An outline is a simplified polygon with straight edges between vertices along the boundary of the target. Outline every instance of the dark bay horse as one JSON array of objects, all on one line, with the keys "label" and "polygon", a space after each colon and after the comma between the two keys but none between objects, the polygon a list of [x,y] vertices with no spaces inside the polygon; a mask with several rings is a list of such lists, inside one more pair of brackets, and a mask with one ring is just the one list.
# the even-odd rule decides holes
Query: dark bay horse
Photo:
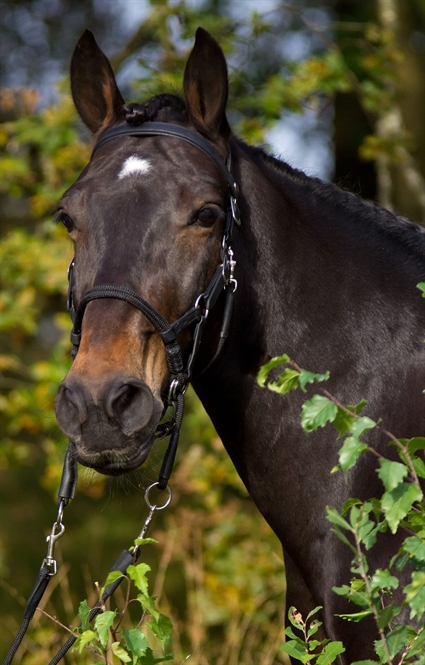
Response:
[{"label": "dark bay horse", "polygon": [[[332,534],[324,513],[327,505],[340,507],[346,498],[378,496],[383,492],[372,456],[365,455],[344,482],[342,474],[330,474],[341,445],[329,427],[306,436],[298,423],[302,396],[292,393],[283,397],[257,387],[258,369],[272,356],[285,352],[306,369],[331,372],[329,388],[342,402],[354,404],[365,397],[368,416],[383,419],[386,428],[399,437],[425,436],[425,347],[425,309],[416,283],[425,280],[425,234],[421,229],[334,186],[309,177],[233,136],[225,115],[228,87],[226,62],[219,45],[200,28],[184,75],[184,98],[163,93],[142,104],[124,104],[109,63],[89,31],[79,40],[72,59],[71,76],[74,101],[97,146],[89,164],[58,205],[58,218],[67,228],[76,248],[72,278],[72,303],[78,309],[86,293],[112,284],[108,297],[88,298],[77,338],[78,354],[58,393],[56,409],[59,426],[70,440],[77,462],[114,476],[141,466],[149,454],[170,384],[170,364],[160,323],[179,321],[208,289],[223,263],[223,279],[210,312],[198,305],[205,323],[201,347],[193,365],[193,384],[253,500],[283,544],[287,573],[287,602],[305,615],[319,604],[328,638],[343,640],[347,650],[340,663],[373,657],[372,641],[377,637],[373,623],[349,624],[333,615],[352,610],[330,587],[349,582],[351,551]],[[228,337],[214,362],[226,305],[226,288],[237,279],[234,308]],[[396,538],[386,533],[370,553],[373,567],[385,566],[398,545]],[[185,363],[190,356],[198,317],[176,332]],[[374,429],[368,440],[378,451],[386,452],[386,439]],[[113,293],[133,292],[133,303]],[[159,129],[140,136],[131,133],[132,128],[143,130]]]}]

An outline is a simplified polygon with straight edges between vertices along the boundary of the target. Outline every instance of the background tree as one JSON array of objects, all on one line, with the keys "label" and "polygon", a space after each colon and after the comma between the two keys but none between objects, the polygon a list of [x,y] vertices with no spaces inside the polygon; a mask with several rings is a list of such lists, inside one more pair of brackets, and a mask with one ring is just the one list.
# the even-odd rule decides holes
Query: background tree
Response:
[{"label": "background tree", "polygon": [[[424,215],[424,135],[421,121],[424,72],[424,8],[420,0],[397,4],[386,0],[375,3],[325,1],[242,3],[233,0],[153,1],[144,3],[145,18],[138,26],[122,19],[133,3],[124,2],[26,0],[2,3],[4,80],[1,104],[0,146],[2,151],[0,206],[3,221],[0,384],[2,505],[7,507],[2,518],[2,654],[20,622],[23,597],[27,597],[45,552],[42,529],[48,530],[54,518],[54,503],[66,441],[60,435],[52,413],[55,393],[70,364],[68,333],[71,323],[63,311],[67,286],[66,271],[72,250],[62,231],[51,223],[55,203],[89,159],[88,138],[75,116],[66,81],[53,90],[52,77],[67,70],[73,46],[85,27],[91,28],[119,71],[119,81],[129,99],[145,98],[159,91],[181,89],[182,69],[197,26],[202,25],[220,41],[229,60],[231,85],[229,116],[236,133],[257,144],[281,135],[311,118],[309,140],[334,130],[335,180],[365,195],[381,200],[418,220]],[[284,661],[277,647],[282,640],[284,580],[279,544],[254,509],[197,400],[190,396],[177,468],[172,481],[174,504],[155,524],[154,534],[161,544],[146,553],[156,577],[156,591],[178,628],[173,649],[179,663],[188,652],[199,665],[270,664]],[[137,536],[146,513],[142,488],[156,478],[163,448],[159,443],[148,466],[126,478],[108,482],[93,473],[83,472],[76,499],[66,513],[67,532],[61,543],[67,563],[52,583],[46,606],[66,624],[74,623],[78,600],[95,594],[93,579],[102,580],[116,555]],[[42,664],[64,638],[54,626],[37,614],[35,628],[23,649],[22,662]],[[274,150],[282,151],[275,138]],[[302,113],[302,123],[293,122]]]}]

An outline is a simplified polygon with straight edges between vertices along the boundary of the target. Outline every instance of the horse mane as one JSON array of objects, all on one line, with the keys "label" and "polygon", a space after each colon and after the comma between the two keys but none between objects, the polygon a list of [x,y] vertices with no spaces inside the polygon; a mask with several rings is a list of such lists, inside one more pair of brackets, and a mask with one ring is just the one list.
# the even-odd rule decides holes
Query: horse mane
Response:
[{"label": "horse mane", "polygon": [[[240,139],[236,139],[237,144],[244,150],[259,167],[264,167],[282,179],[282,185],[288,182],[302,186],[307,194],[307,205],[309,196],[324,214],[329,214],[330,210],[344,207],[344,218],[351,217],[362,222],[382,234],[405,246],[411,252],[418,254],[422,259],[425,255],[425,229],[421,226],[376,205],[371,201],[364,200],[352,192],[340,188],[334,184],[306,174],[278,158],[269,154],[262,148],[249,145]],[[127,123],[136,125],[155,120],[168,121],[183,121],[187,118],[184,98],[171,92],[156,95],[141,103],[126,104],[123,109]]]},{"label": "horse mane", "polygon": [[339,212],[340,208],[344,208],[344,218],[360,221],[371,229],[377,230],[379,234],[393,239],[421,258],[425,259],[425,228],[401,216],[397,216],[385,208],[381,208],[371,201],[365,200],[354,193],[343,189],[332,183],[325,182],[316,177],[308,175],[278,158],[267,153],[263,148],[251,146],[238,139],[238,143],[249,155],[256,164],[281,178],[283,190],[288,192],[288,182],[302,187],[306,198],[302,200],[308,205],[309,197],[314,204],[315,212],[328,214],[332,211]]}]

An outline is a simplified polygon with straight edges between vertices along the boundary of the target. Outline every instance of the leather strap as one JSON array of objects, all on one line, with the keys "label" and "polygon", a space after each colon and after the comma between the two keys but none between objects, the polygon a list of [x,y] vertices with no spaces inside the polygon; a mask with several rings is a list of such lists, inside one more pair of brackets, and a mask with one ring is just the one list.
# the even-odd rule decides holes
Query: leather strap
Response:
[{"label": "leather strap", "polygon": [[205,153],[214,163],[227,182],[232,196],[236,199],[237,193],[237,186],[231,174],[229,169],[215,148],[205,139],[199,134],[194,131],[179,125],[161,122],[146,122],[140,126],[120,125],[112,128],[104,132],[96,143],[92,152],[91,160],[99,148],[112,139],[124,136],[140,137],[145,136],[167,136],[173,138],[178,138],[185,141]]}]

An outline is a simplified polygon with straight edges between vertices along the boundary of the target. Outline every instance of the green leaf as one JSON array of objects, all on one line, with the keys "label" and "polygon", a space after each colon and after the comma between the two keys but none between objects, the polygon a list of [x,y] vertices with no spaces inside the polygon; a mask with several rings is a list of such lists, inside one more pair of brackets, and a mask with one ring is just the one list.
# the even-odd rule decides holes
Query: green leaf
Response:
[{"label": "green leaf", "polygon": [[90,625],[89,618],[90,613],[91,609],[88,605],[87,600],[83,600],[79,605],[78,615],[81,622],[81,630],[84,631],[88,630]]},{"label": "green leaf", "polygon": [[387,646],[391,657],[395,657],[408,642],[408,638],[407,627],[403,625],[399,625],[393,630],[386,634],[386,638]]},{"label": "green leaf", "polygon": [[109,630],[113,624],[116,615],[116,611],[105,611],[98,615],[95,619],[95,626],[98,636],[99,641],[104,649],[107,645],[109,634]]},{"label": "green leaf", "polygon": [[85,646],[95,640],[97,636],[93,630],[87,630],[79,636],[76,641],[74,645],[74,650],[78,649],[79,653],[81,654]]},{"label": "green leaf", "polygon": [[411,439],[407,442],[407,444],[408,450],[411,455],[415,454],[418,450],[425,450],[425,437],[415,437]]},{"label": "green leaf", "polygon": [[392,619],[400,613],[402,607],[391,604],[378,611],[378,619],[377,623],[379,628],[383,629],[386,628]]},{"label": "green leaf", "polygon": [[343,516],[347,514],[352,506],[355,505],[364,505],[359,499],[355,498],[348,498],[344,503],[341,510],[341,515]]},{"label": "green leaf", "polygon": [[350,548],[354,554],[356,553],[356,549],[352,543],[341,530],[339,526],[335,525],[332,530],[341,542],[342,542]]},{"label": "green leaf", "polygon": [[366,610],[354,613],[346,613],[338,614],[334,615],[343,618],[348,621],[358,622],[365,618],[365,617],[369,616],[373,614],[373,610],[369,609],[367,610]]},{"label": "green leaf", "polygon": [[314,395],[311,399],[306,401],[303,405],[301,415],[301,423],[304,431],[309,432],[316,430],[319,427],[324,427],[328,422],[332,422],[335,418],[337,414],[337,408],[335,404],[326,397],[319,395]]},{"label": "green leaf", "polygon": [[367,607],[369,604],[369,594],[365,592],[361,592],[357,591],[352,587],[347,585],[343,585],[340,587],[332,587],[332,591],[341,596],[348,598],[349,600],[362,607]]},{"label": "green leaf", "polygon": [[295,634],[290,626],[289,626],[285,629],[284,634],[287,636],[291,638],[296,641],[297,641],[301,644],[305,644],[304,640]]},{"label": "green leaf", "polygon": [[327,517],[328,521],[339,526],[348,531],[353,532],[353,529],[349,523],[349,522],[344,519],[334,507],[326,507]]},{"label": "green leaf", "polygon": [[425,561],[425,540],[416,536],[411,536],[406,539],[403,544],[403,550],[409,553],[413,557],[419,561]]},{"label": "green leaf", "polygon": [[364,408],[367,404],[367,400],[363,399],[355,405],[348,405],[347,408],[352,411],[354,411],[358,416],[362,412]]},{"label": "green leaf", "polygon": [[351,664],[352,665],[378,665],[376,664],[382,662],[380,661],[363,660],[361,661],[356,661]]},{"label": "green leaf", "polygon": [[377,534],[381,531],[382,527],[381,523],[376,524],[369,520],[368,522],[361,526],[358,530],[358,534],[359,540],[365,545],[366,550],[370,550],[372,546],[376,543],[377,538]]},{"label": "green leaf", "polygon": [[126,663],[131,663],[132,659],[120,644],[119,642],[113,642],[111,646],[111,650],[112,652],[121,662]]},{"label": "green leaf", "polygon": [[149,644],[148,640],[145,636],[140,630],[136,628],[137,629],[131,629],[127,631],[122,631],[122,635],[128,649],[130,653],[136,655],[134,656],[140,657],[144,655]]},{"label": "green leaf", "polygon": [[394,589],[398,588],[399,584],[399,581],[396,577],[392,576],[388,570],[378,569],[373,575],[370,581],[371,589],[373,591],[393,588]]},{"label": "green leaf", "polygon": [[354,423],[351,431],[353,436],[358,439],[365,431],[372,429],[376,426],[377,423],[367,416],[363,416],[357,419],[356,419]]},{"label": "green leaf", "polygon": [[272,358],[269,362],[260,368],[257,379],[258,385],[263,388],[266,387],[266,382],[268,375],[271,371],[271,370],[280,365],[287,363],[290,359],[287,354],[283,354],[283,355]]},{"label": "green leaf", "polygon": [[[308,640],[308,645],[310,652],[314,652],[315,649],[320,646],[324,646],[328,640],[325,637],[325,639],[321,641],[317,640]],[[312,656],[315,657],[316,657],[316,655]]]},{"label": "green leaf", "polygon": [[[319,629],[322,625],[321,621],[314,619],[311,623],[308,630],[307,634],[307,638],[310,640],[311,637],[315,634],[316,634]],[[311,640],[310,643],[309,641],[311,649]]]},{"label": "green leaf", "polygon": [[157,544],[158,542],[156,539],[152,538],[136,538],[134,542],[134,543],[136,547],[141,545],[150,544]]},{"label": "green leaf", "polygon": [[128,576],[134,581],[135,585],[140,592],[144,595],[148,597],[148,580],[145,574],[151,570],[150,566],[144,563],[140,563],[140,564],[128,566],[127,571]]},{"label": "green leaf", "polygon": [[422,500],[422,492],[416,485],[408,483],[402,482],[397,487],[383,495],[381,502],[381,506],[392,533],[396,533],[399,523],[407,514],[414,503]]},{"label": "green leaf", "polygon": [[334,427],[338,430],[338,438],[346,435],[351,429],[355,420],[355,416],[347,414],[344,410],[338,407],[337,414],[333,422]]},{"label": "green leaf", "polygon": [[417,288],[422,291],[422,297],[425,298],[425,282],[421,282],[417,284]]},{"label": "green leaf", "polygon": [[280,651],[287,653],[290,657],[300,661],[303,663],[307,663],[315,657],[307,651],[307,645],[294,641],[290,641],[280,646]]},{"label": "green leaf", "polygon": [[156,665],[160,663],[168,661],[173,660],[173,655],[171,654],[164,655],[164,656],[159,658],[155,658],[152,649],[148,647],[145,654],[138,660],[137,665]]},{"label": "green leaf", "polygon": [[[363,409],[367,404],[367,400],[362,400],[356,405],[347,405],[346,409],[351,413],[347,413],[343,408],[338,407],[338,413],[333,423],[338,431],[340,437],[350,432],[359,432],[354,428],[354,424],[360,420],[355,416],[361,413]],[[374,422],[367,418],[366,421],[369,421],[369,424]],[[357,433],[356,436],[361,436]],[[375,424],[371,425],[375,427]]]},{"label": "green leaf", "polygon": [[368,448],[367,444],[361,442],[356,438],[352,436],[347,437],[342,447],[339,451],[339,461],[342,471],[346,472],[355,465],[360,454]]},{"label": "green leaf", "polygon": [[305,386],[316,381],[321,382],[328,380],[331,373],[328,371],[322,374],[313,373],[306,370],[302,369],[299,375],[299,384],[302,391],[306,392]]},{"label": "green leaf", "polygon": [[141,604],[144,610],[148,611],[151,616],[157,621],[159,620],[160,613],[155,604],[156,597],[148,597],[141,594],[137,596],[137,599]]},{"label": "green leaf", "polygon": [[292,625],[298,629],[302,630],[304,627],[304,623],[302,619],[302,616],[294,606],[291,606],[288,611],[288,618]]},{"label": "green leaf", "polygon": [[345,652],[345,648],[341,642],[337,641],[332,641],[325,646],[322,652],[317,659],[317,665],[329,665],[335,661],[338,655]]},{"label": "green leaf", "polygon": [[425,571],[414,571],[412,574],[412,580],[410,584],[406,586],[404,590],[407,602],[411,608],[410,617],[412,619],[416,617],[420,620],[425,611]]},{"label": "green leaf", "polygon": [[102,597],[107,587],[118,579],[125,576],[121,571],[111,571],[106,578],[104,586],[101,589],[100,596]]},{"label": "green leaf", "polygon": [[307,623],[309,619],[323,609],[323,606],[317,606],[307,615],[306,620]]},{"label": "green leaf", "polygon": [[271,381],[267,384],[267,388],[272,391],[284,395],[297,388],[298,386],[299,372],[293,369],[286,368],[283,373],[279,375],[276,381]]},{"label": "green leaf", "polygon": [[387,459],[382,458],[379,460],[380,468],[376,471],[384,486],[386,491],[390,491],[396,487],[406,476],[408,473],[408,469],[406,465],[398,462],[394,462]]},{"label": "green leaf", "polygon": [[167,642],[171,636],[173,629],[172,623],[168,617],[164,615],[160,614],[158,621],[151,621],[148,625],[151,630],[152,630],[159,640],[164,649]]},{"label": "green leaf", "polygon": [[416,457],[412,457],[412,463],[416,473],[418,477],[423,478],[425,478],[425,462],[420,458]]},{"label": "green leaf", "polygon": [[[425,626],[424,626],[415,634],[414,630],[410,635],[410,639],[409,656],[418,655],[425,655]],[[424,665],[424,660],[420,661],[420,665]]]}]

